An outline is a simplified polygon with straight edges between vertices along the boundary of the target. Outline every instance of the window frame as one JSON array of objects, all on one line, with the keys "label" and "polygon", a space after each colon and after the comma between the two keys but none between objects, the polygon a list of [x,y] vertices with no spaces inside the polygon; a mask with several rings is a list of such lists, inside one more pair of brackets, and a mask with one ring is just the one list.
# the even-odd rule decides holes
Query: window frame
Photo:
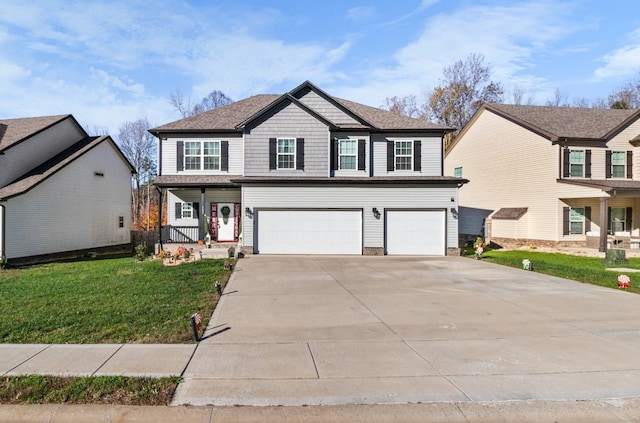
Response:
[{"label": "window frame", "polygon": [[[184,142],[184,149],[183,153],[184,161],[184,171],[221,171],[222,151],[222,144],[221,140],[189,140]],[[217,146],[217,154],[205,154],[207,144],[213,144]],[[195,144],[199,145],[197,154],[188,154],[188,150],[189,144],[193,145]],[[215,159],[217,159],[217,166],[211,167],[207,167],[207,159],[213,158],[215,163]],[[192,159],[195,163],[195,159],[197,159],[197,166],[194,166],[194,163],[189,163]]]},{"label": "window frame", "polygon": [[[296,170],[296,157],[297,149],[296,144],[297,142],[295,137],[282,137],[276,139],[276,169],[281,170]],[[281,152],[281,142],[290,142],[292,147],[293,152]],[[285,162],[284,163],[285,158],[288,165],[290,162],[290,166],[282,166]]]},{"label": "window frame", "polygon": [[[569,149],[569,177],[584,177],[585,173],[586,161],[586,150]],[[572,160],[573,153],[581,153],[581,160],[580,162]],[[573,173],[574,166],[580,166],[581,170],[579,175]]]},{"label": "window frame", "polygon": [[[397,171],[413,171],[414,167],[414,140],[394,140],[394,169]],[[399,147],[402,151],[403,146],[408,146],[410,153],[399,153]],[[408,161],[400,166],[399,159],[403,159],[403,161]]]},{"label": "window frame", "polygon": [[457,167],[455,168],[454,169],[454,177],[459,177],[459,178],[463,177],[463,167]]},{"label": "window frame", "polygon": [[[627,179],[627,151],[611,151],[611,168],[610,170],[611,174],[611,178],[616,178]],[[614,157],[618,155],[623,156],[623,164],[614,164]],[[621,175],[616,175],[614,169],[621,169]]]},{"label": "window frame", "polygon": [[[569,235],[581,235],[585,234],[585,227],[586,217],[585,215],[586,211],[585,207],[570,207],[569,212]],[[580,224],[581,228],[579,232],[573,230],[573,224]],[[577,212],[579,209],[582,212]]]},{"label": "window frame", "polygon": [[[338,170],[358,170],[358,140],[349,138],[342,138],[338,140]],[[347,144],[348,143],[353,145],[352,152],[348,153],[342,153],[342,147],[343,143]],[[352,158],[352,167],[344,167],[342,158]]]},{"label": "window frame", "polygon": [[194,215],[193,206],[193,202],[182,202],[181,209],[181,218],[184,219],[192,219]]},{"label": "window frame", "polygon": [[[609,214],[609,225],[611,232],[611,234],[615,234],[617,232],[623,232],[627,231],[626,225],[628,216],[627,215],[627,207],[611,207]],[[613,211],[618,211],[622,210],[622,220],[614,221],[614,214],[619,214]],[[619,223],[623,226],[620,228],[615,228]]]}]

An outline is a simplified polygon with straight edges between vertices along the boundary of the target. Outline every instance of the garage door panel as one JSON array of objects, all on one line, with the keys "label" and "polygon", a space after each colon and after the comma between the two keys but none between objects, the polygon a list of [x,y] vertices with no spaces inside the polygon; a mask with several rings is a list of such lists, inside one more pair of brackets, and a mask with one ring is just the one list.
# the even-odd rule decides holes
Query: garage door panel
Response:
[{"label": "garage door panel", "polygon": [[392,255],[436,255],[441,256],[445,255],[446,218],[444,210],[423,210],[409,211],[386,211],[386,240],[387,254]]},{"label": "garage door panel", "polygon": [[362,254],[362,228],[361,211],[355,210],[263,210],[258,212],[258,235],[257,240],[258,252],[264,254]]}]

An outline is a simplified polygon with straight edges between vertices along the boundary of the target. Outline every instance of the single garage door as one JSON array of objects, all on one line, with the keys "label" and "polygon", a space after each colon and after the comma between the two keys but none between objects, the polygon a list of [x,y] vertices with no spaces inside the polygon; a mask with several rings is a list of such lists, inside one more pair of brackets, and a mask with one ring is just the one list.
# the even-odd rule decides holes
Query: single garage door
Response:
[{"label": "single garage door", "polygon": [[362,254],[362,210],[259,210],[257,214],[257,248],[259,254]]},{"label": "single garage door", "polygon": [[387,254],[392,255],[430,255],[445,256],[445,234],[446,229],[445,211],[439,210],[433,210],[427,211],[422,210],[418,211],[386,211],[386,244]]}]

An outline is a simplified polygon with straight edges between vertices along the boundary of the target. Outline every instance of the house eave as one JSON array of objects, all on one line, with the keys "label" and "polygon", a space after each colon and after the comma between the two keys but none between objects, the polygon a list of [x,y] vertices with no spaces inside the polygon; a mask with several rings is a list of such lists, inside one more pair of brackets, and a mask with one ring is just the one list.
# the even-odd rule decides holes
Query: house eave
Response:
[{"label": "house eave", "polygon": [[470,181],[464,178],[431,176],[409,177],[338,177],[312,178],[290,177],[267,177],[241,177],[230,180],[238,184],[265,184],[288,185],[447,185],[460,187]]}]

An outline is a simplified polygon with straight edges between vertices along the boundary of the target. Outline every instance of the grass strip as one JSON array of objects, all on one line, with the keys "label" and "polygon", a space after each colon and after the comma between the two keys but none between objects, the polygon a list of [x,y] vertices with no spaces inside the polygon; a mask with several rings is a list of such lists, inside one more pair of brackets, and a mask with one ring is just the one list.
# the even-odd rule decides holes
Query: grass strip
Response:
[{"label": "grass strip", "polygon": [[533,263],[533,270],[537,272],[600,286],[618,289],[617,277],[623,273],[628,275],[631,279],[630,287],[625,290],[632,292],[640,293],[640,273],[605,270],[609,268],[617,268],[640,269],[640,258],[629,258],[627,264],[621,265],[611,265],[605,264],[603,259],[596,257],[576,256],[567,254],[540,252],[525,250],[492,250],[484,253],[482,259],[491,262],[517,268],[522,268],[522,260],[527,259]]},{"label": "grass strip", "polygon": [[160,378],[151,378],[112,376],[82,377],[60,377],[32,375],[30,376],[4,377],[0,382],[0,404],[107,404],[130,405],[169,405],[178,383],[182,380],[178,377]]}]

